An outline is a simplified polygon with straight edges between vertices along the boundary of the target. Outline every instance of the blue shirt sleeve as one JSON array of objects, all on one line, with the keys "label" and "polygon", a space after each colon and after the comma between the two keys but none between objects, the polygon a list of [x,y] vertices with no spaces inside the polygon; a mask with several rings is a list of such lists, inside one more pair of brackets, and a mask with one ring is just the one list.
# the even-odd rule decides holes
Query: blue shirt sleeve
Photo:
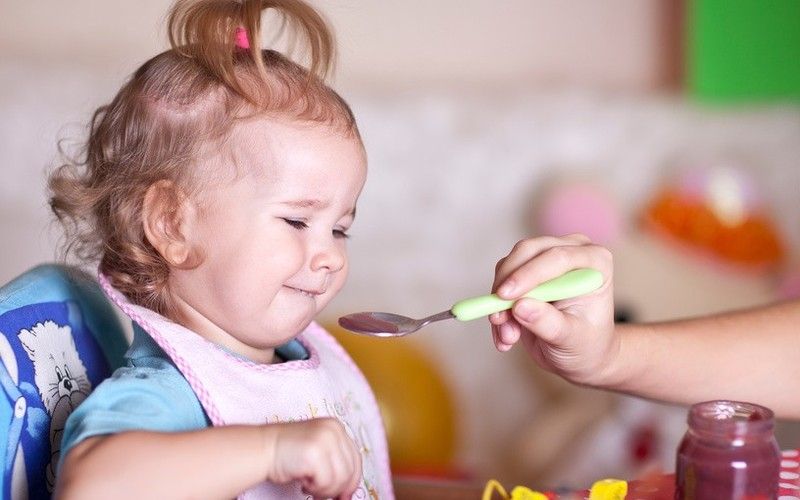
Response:
[{"label": "blue shirt sleeve", "polygon": [[60,463],[72,447],[91,437],[135,430],[172,432],[194,430],[208,427],[210,423],[191,387],[163,350],[144,332],[134,326],[134,339],[126,355],[127,366],[117,369],[112,376],[98,385],[83,403],[75,409],[66,422],[62,443]]},{"label": "blue shirt sleeve", "polygon": [[[133,341],[126,355],[127,365],[116,370],[111,377],[101,382],[67,419],[62,440],[59,468],[69,450],[87,438],[135,430],[146,431],[173,432],[196,430],[212,425],[192,388],[168,356],[154,340],[135,323]],[[283,360],[307,359],[310,355],[298,340],[294,339],[275,350]]]}]

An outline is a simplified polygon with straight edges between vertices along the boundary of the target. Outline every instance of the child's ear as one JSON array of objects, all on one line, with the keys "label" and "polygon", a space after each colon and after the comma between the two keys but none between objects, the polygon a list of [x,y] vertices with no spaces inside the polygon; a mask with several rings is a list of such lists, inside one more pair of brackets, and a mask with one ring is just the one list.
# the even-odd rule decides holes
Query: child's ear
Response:
[{"label": "child's ear", "polygon": [[189,236],[197,214],[193,202],[170,180],[161,180],[148,187],[144,197],[142,211],[142,221],[146,238],[166,262],[172,267],[183,269],[192,268],[199,264],[198,251],[193,245]]}]

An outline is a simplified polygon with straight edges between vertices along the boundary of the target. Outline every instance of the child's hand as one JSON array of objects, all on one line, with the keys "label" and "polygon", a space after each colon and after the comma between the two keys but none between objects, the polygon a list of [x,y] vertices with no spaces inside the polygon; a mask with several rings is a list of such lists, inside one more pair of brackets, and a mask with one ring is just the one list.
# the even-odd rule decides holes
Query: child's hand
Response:
[{"label": "child's hand", "polygon": [[593,244],[586,236],[574,234],[562,237],[541,237],[519,241],[509,254],[498,262],[495,273],[494,290],[502,298],[510,300],[516,299],[537,285],[571,270],[581,268],[592,268],[601,272],[606,280],[599,290],[583,296],[550,304],[530,299],[519,299],[511,310],[490,315],[494,342],[499,351],[507,351],[521,339],[532,358],[542,367],[575,382],[595,385],[602,380],[601,369],[618,349],[618,339],[614,336],[612,275],[613,267],[611,254],[606,248]]},{"label": "child's hand", "polygon": [[362,476],[361,456],[355,444],[347,434],[343,425],[333,418],[319,418],[306,421],[278,425],[264,426],[276,430],[271,441],[273,457],[271,461],[273,466],[266,479],[278,483],[286,483],[296,479],[302,482],[305,492],[314,496],[328,498],[335,497],[350,498],[358,486]]}]

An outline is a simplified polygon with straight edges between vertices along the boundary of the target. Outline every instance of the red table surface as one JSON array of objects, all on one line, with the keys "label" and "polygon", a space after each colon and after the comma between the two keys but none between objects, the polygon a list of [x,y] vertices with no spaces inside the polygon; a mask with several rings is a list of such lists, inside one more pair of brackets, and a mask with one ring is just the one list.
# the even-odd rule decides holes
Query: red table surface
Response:
[{"label": "red table surface", "polygon": [[[395,491],[397,500],[425,500],[429,499],[444,500],[458,500],[481,499],[484,485],[470,484],[400,477],[395,479]],[[674,496],[674,474],[666,474],[638,480],[629,481],[626,500],[671,500]],[[800,450],[784,450],[782,454],[778,500],[800,500]],[[544,493],[551,499],[575,500],[588,499],[589,489],[581,491],[565,493]],[[508,492],[516,485],[503,485]],[[496,500],[501,498],[498,493],[491,497]],[[534,489],[534,485],[523,485]]]},{"label": "red table surface", "polygon": [[[625,500],[657,500],[672,499],[674,495],[674,475],[670,474],[650,479],[646,479],[629,482],[628,494]],[[779,483],[779,500],[800,500],[800,450],[784,450],[782,456]],[[586,496],[588,499],[588,491]]]}]

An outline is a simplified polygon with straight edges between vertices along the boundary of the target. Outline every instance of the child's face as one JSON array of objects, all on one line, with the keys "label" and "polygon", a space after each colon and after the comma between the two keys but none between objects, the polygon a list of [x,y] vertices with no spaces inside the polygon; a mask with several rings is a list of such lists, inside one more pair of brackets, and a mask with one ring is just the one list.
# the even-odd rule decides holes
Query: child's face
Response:
[{"label": "child's face", "polygon": [[205,192],[197,206],[196,223],[187,228],[187,234],[202,252],[203,262],[193,270],[174,270],[170,278],[170,289],[175,297],[182,322],[197,333],[256,362],[271,362],[274,349],[302,331],[342,288],[348,273],[346,234],[353,222],[356,204],[366,178],[366,156],[360,141],[322,125],[259,119],[237,126],[228,147],[233,153],[213,159],[212,164],[236,162],[239,175],[235,180],[220,182]]}]

